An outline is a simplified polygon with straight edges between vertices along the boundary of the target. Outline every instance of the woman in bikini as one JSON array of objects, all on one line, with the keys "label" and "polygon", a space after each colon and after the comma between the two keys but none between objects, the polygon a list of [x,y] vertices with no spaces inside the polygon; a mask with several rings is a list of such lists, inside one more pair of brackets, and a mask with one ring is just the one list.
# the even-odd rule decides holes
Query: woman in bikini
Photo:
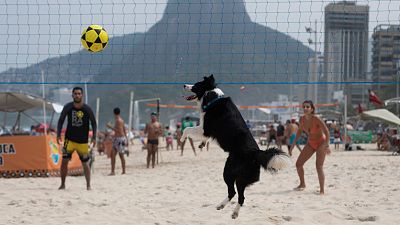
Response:
[{"label": "woman in bikini", "polygon": [[[323,170],[323,166],[326,154],[330,154],[329,143],[330,138],[328,129],[324,122],[318,117],[314,115],[315,109],[312,100],[305,100],[302,105],[304,111],[304,115],[300,119],[300,125],[295,138],[294,143],[299,139],[303,131],[307,134],[308,140],[306,144],[300,154],[296,162],[296,166],[300,182],[299,186],[294,189],[297,190],[302,190],[306,187],[304,177],[304,169],[303,167],[306,161],[316,152],[316,166],[320,187],[320,194],[323,195],[324,193],[324,184],[325,178]],[[289,151],[290,156],[291,155],[294,145],[292,145]]]}]

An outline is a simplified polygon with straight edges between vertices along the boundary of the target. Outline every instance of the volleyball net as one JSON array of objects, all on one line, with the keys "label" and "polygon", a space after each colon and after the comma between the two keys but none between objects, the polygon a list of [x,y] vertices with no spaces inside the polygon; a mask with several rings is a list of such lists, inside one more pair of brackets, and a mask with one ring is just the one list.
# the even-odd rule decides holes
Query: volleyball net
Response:
[{"label": "volleyball net", "polygon": [[[340,100],[346,94],[353,104],[368,102],[368,90],[372,90],[386,100],[398,96],[400,57],[400,2],[391,0],[364,0],[353,2],[346,1],[310,0],[225,0],[216,1],[206,0],[141,0],[137,1],[117,0],[82,0],[48,1],[1,0],[0,8],[0,84],[5,87],[29,87],[39,84],[53,85],[59,87],[70,84],[109,85],[130,85],[171,86],[199,80],[205,75],[214,74],[219,84],[235,86],[242,91],[255,86],[270,90],[274,96],[281,94],[293,99],[312,99],[322,103]],[[99,53],[91,53],[83,48],[80,41],[82,33],[91,23],[100,25],[108,32],[109,40],[107,47]]]}]

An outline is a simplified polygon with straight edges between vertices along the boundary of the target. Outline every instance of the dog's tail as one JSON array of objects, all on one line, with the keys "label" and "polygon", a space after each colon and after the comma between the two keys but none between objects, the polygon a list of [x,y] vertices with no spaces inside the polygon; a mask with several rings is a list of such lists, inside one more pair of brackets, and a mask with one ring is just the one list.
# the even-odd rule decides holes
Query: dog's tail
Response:
[{"label": "dog's tail", "polygon": [[261,165],[264,169],[270,172],[276,172],[279,170],[286,168],[290,163],[290,157],[284,152],[276,148],[270,148],[265,151],[260,150],[257,158]]}]

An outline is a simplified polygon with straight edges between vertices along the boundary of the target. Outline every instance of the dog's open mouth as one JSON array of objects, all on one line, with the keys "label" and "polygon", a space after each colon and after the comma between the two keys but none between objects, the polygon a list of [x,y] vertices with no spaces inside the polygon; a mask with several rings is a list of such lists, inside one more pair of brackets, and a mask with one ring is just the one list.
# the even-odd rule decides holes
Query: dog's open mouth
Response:
[{"label": "dog's open mouth", "polygon": [[190,101],[195,99],[198,97],[195,95],[191,95],[184,98],[188,101]]}]

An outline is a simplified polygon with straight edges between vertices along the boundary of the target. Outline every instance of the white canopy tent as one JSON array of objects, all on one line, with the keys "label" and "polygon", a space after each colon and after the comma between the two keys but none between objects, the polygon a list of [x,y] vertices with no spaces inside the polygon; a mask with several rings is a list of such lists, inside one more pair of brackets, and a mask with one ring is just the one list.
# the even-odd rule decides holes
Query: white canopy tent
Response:
[{"label": "white canopy tent", "polygon": [[395,115],[389,111],[385,109],[376,109],[374,110],[364,111],[361,115],[362,118],[369,119],[377,119],[382,120],[389,123],[396,125],[400,125],[400,118]]},{"label": "white canopy tent", "polygon": [[397,103],[398,105],[400,102],[400,97],[395,97],[397,98],[392,98],[384,101],[384,103],[385,105]]},{"label": "white canopy tent", "polygon": [[[47,101],[40,97],[33,95],[24,93],[14,92],[0,92],[0,111],[5,113],[11,112],[18,113],[17,119],[15,123],[14,128],[20,128],[20,114],[23,114],[33,120],[40,123],[40,122],[36,120],[30,116],[25,113],[25,111],[30,109],[42,107],[53,112],[53,114],[51,117],[51,122],[53,118],[54,112],[61,113],[63,106],[59,104]],[[43,123],[45,124],[46,119],[44,115]],[[6,122],[6,115],[5,120]]]},{"label": "white canopy tent", "polygon": [[30,109],[35,108],[41,107],[43,106],[43,102],[45,102],[46,108],[48,110],[54,111],[58,113],[62,111],[63,107],[62,105],[55,103],[54,103],[47,101],[40,97],[28,94],[23,93],[11,92],[0,92],[0,111],[3,112],[23,112]]}]

